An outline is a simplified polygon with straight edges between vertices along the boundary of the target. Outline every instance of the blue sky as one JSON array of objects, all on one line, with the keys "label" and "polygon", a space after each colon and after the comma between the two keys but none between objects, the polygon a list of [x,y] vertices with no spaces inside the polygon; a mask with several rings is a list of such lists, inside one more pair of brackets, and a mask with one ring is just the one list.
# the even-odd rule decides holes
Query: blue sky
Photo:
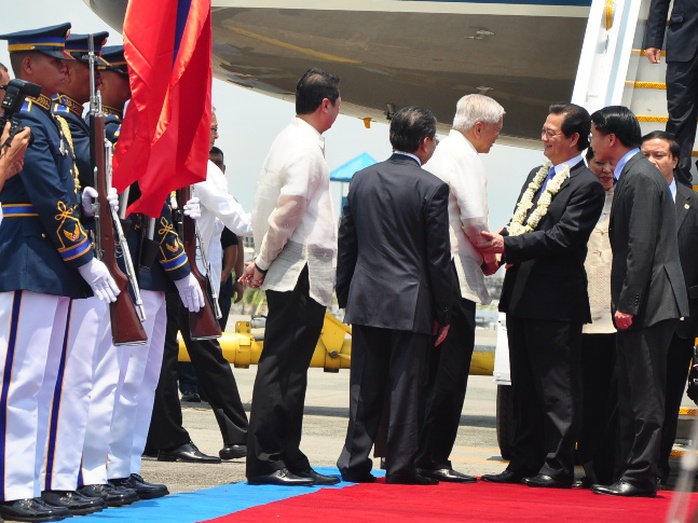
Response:
[{"label": "blue sky", "polygon": [[[225,153],[230,190],[247,210],[251,210],[258,173],[268,149],[275,136],[293,118],[294,110],[292,103],[268,97],[219,81],[214,81],[213,100],[217,110],[220,138],[217,144]],[[11,10],[7,8],[0,19],[0,34],[15,31],[57,24],[67,21],[72,23],[74,32],[83,33],[110,30],[108,45],[121,44],[121,35],[109,27],[90,10],[82,0],[32,0],[23,2],[13,2]],[[523,180],[530,170],[545,159],[540,151],[521,149],[496,144],[488,155],[483,156],[489,179],[490,227],[499,228],[509,219]],[[326,157],[331,170],[337,167],[366,151],[379,161],[389,157],[388,125],[373,123],[368,130],[358,118],[342,116],[326,134]],[[9,66],[6,43],[0,41],[0,61]],[[339,213],[341,184],[334,184],[336,213]],[[541,125],[547,115],[541,114]]]}]

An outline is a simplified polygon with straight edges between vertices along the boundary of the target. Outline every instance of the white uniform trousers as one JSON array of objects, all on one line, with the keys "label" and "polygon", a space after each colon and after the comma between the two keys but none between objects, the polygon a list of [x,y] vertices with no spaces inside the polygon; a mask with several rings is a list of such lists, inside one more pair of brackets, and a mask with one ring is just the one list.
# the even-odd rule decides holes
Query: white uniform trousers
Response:
[{"label": "white uniform trousers", "polygon": [[104,304],[105,324],[101,331],[93,357],[92,364],[93,380],[90,394],[89,407],[84,445],[82,451],[82,463],[78,480],[78,485],[107,484],[107,470],[106,466],[109,444],[110,428],[116,395],[117,384],[119,376],[118,357],[118,351],[127,350],[123,347],[115,347],[112,343],[112,337],[111,324],[108,312],[109,305]]},{"label": "white uniform trousers", "polygon": [[155,391],[159,378],[162,363],[167,316],[166,314],[165,293],[161,291],[150,291],[141,289],[141,294],[146,314],[144,325],[148,338],[147,344],[120,348],[118,356],[120,370],[117,394],[111,425],[110,445],[107,466],[109,478],[126,478],[132,473],[140,473],[141,465],[141,456],[145,446],[151,418]]},{"label": "white uniform trousers", "polygon": [[66,333],[71,302],[70,298],[24,291],[0,292],[0,356],[3,362],[0,393],[0,456],[3,472],[0,476],[0,493],[3,501],[36,497],[40,495],[42,488],[37,473],[37,456],[42,456],[45,447],[49,408],[39,409],[39,405],[46,395],[51,396],[55,385],[55,373],[45,370],[58,368],[66,341]]},{"label": "white uniform trousers", "polygon": [[47,369],[47,378],[51,372],[56,378],[54,391],[42,391],[43,396],[39,409],[47,408],[50,413],[46,447],[42,467],[37,469],[42,485],[42,490],[55,490],[72,491],[76,489],[87,425],[91,394],[94,380],[93,363],[97,347],[104,338],[109,325],[109,316],[108,305],[95,297],[72,300],[68,331],[65,348],[59,366]]}]

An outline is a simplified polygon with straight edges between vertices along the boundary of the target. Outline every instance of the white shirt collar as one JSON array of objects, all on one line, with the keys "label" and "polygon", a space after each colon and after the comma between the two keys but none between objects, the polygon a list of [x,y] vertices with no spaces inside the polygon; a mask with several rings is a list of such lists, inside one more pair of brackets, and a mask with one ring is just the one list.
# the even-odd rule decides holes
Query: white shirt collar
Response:
[{"label": "white shirt collar", "polygon": [[571,170],[575,166],[580,162],[583,161],[583,156],[580,152],[580,154],[570,159],[559,164],[553,166],[556,175],[566,164]]}]

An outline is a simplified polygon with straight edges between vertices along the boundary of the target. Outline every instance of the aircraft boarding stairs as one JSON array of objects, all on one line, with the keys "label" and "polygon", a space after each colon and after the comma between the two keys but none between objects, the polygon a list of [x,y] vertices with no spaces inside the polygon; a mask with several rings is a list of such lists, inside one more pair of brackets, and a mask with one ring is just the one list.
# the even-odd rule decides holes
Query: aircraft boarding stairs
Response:
[{"label": "aircraft boarding stairs", "polygon": [[[661,64],[650,64],[644,53],[643,42],[647,22],[650,0],[593,0],[582,51],[572,101],[584,106],[591,112],[608,105],[623,105],[629,107],[639,119],[643,135],[655,130],[664,130],[668,119],[665,76],[666,72],[666,56],[663,50]],[[682,444],[688,444],[692,425],[698,417],[698,408],[681,407],[677,442],[671,456],[678,457],[683,454]],[[698,156],[698,147],[694,144],[691,164],[694,183],[698,180],[698,170],[694,164]]]}]

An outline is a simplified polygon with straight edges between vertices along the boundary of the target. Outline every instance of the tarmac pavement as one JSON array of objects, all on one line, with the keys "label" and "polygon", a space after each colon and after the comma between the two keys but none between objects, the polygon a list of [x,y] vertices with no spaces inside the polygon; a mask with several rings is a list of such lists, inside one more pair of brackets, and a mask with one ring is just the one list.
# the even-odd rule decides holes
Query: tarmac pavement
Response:
[{"label": "tarmac pavement", "polygon": [[[308,456],[312,465],[334,467],[344,442],[348,418],[349,386],[349,370],[341,370],[337,373],[326,373],[321,369],[309,369],[309,374],[301,448]],[[496,388],[491,376],[470,376],[458,437],[451,458],[455,469],[478,476],[485,473],[500,472],[506,465],[499,455],[495,427],[495,408]],[[166,484],[171,493],[187,492],[245,480],[244,458],[224,462],[220,464],[200,464],[160,462],[153,458],[143,457],[142,474],[147,481]],[[216,455],[223,444],[215,418],[207,403],[182,403],[184,426],[189,432],[193,441],[203,453]],[[249,415],[256,365],[246,369],[233,369],[242,400]],[[375,468],[379,465],[376,459]]]}]

